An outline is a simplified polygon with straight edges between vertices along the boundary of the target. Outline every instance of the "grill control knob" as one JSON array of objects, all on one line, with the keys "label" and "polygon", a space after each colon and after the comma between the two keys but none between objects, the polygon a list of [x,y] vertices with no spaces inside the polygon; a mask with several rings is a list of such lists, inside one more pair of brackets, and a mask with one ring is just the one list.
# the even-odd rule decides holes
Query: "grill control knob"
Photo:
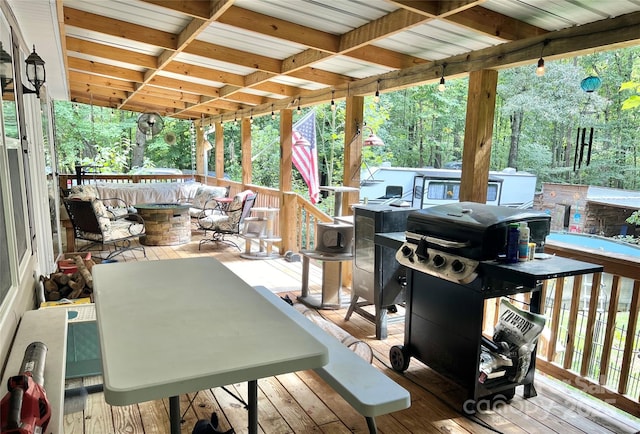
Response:
[{"label": "grill control knob", "polygon": [[409,257],[413,256],[413,251],[409,246],[405,245],[403,247],[402,245],[401,251],[404,257]]},{"label": "grill control knob", "polygon": [[446,263],[446,258],[440,255],[435,255],[433,259],[433,264],[436,268],[440,268],[444,266]]},{"label": "grill control knob", "polygon": [[416,256],[417,256],[419,261],[421,262],[425,262],[429,259],[428,246],[427,242],[425,240],[421,239],[419,242],[415,251]]},{"label": "grill control knob", "polygon": [[452,269],[455,273],[461,273],[465,268],[465,264],[461,261],[457,259],[455,259],[452,263],[451,265]]}]

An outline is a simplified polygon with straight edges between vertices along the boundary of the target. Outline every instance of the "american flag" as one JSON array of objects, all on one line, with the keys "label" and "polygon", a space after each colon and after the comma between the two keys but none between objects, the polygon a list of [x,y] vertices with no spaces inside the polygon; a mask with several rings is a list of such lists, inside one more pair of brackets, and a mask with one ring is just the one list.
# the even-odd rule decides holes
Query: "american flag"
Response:
[{"label": "american flag", "polygon": [[318,203],[319,199],[319,185],[316,141],[315,120],[315,111],[311,111],[301,119],[293,125],[292,134],[293,149],[292,152],[292,160],[294,165],[300,173],[308,186],[310,201],[314,204]]}]

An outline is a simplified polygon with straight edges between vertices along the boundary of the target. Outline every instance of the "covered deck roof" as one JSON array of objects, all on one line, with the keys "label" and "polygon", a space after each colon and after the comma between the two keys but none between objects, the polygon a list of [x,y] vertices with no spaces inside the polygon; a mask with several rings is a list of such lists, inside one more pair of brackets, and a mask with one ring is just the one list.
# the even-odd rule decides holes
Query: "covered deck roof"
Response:
[{"label": "covered deck roof", "polygon": [[467,74],[473,71],[531,63],[532,72],[539,57],[549,59],[640,43],[640,3],[635,0],[618,0],[605,2],[538,0],[466,0],[450,1],[358,0],[121,0],[99,1],[71,0],[7,0],[21,23],[25,47],[34,44],[47,65],[47,89],[54,100],[68,100],[141,112],[152,112],[183,119],[213,118],[216,122],[266,113],[292,107],[315,104],[354,95],[369,95]]}]

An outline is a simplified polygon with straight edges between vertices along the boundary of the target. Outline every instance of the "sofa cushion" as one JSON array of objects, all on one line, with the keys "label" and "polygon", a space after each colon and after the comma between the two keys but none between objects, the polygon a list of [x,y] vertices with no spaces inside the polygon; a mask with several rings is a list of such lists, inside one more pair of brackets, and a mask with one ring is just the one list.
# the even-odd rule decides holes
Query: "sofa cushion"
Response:
[{"label": "sofa cushion", "polygon": [[89,200],[93,200],[98,198],[98,191],[95,186],[91,184],[81,185],[72,186],[69,192],[68,198],[71,199]]},{"label": "sofa cushion", "polygon": [[113,215],[109,213],[106,208],[102,201],[98,199],[91,200],[91,202],[94,212],[97,216],[100,227],[103,233],[110,231],[110,225],[111,219],[109,218]]},{"label": "sofa cushion", "polygon": [[226,197],[228,193],[228,187],[210,186],[201,185],[197,189],[195,194],[191,202],[193,208],[198,208],[201,210],[207,206],[211,208],[214,204],[212,203],[206,204],[211,200],[218,197]]}]

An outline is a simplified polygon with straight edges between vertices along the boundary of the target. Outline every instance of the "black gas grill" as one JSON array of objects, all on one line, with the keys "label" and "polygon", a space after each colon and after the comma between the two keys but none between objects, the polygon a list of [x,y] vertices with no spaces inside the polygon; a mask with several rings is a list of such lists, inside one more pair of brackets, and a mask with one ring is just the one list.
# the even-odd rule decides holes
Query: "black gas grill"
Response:
[{"label": "black gas grill", "polygon": [[[396,256],[400,263],[415,270],[457,283],[471,284],[477,279],[481,261],[496,261],[505,251],[507,228],[510,223],[527,222],[531,235],[531,242],[536,242],[537,250],[542,251],[550,228],[550,217],[544,213],[468,202],[437,206],[414,212],[409,217],[407,223],[406,241]],[[479,281],[473,287],[481,290],[487,288]]]},{"label": "black gas grill", "polygon": [[[401,372],[408,368],[411,357],[415,357],[433,369],[461,384],[469,391],[469,399],[476,403],[479,398],[499,393],[508,398],[513,396],[516,386],[525,385],[524,397],[536,396],[533,381],[535,363],[531,363],[527,376],[517,384],[507,380],[497,381],[486,384],[479,382],[479,363],[481,352],[484,303],[486,299],[531,291],[530,312],[540,313],[540,289],[544,279],[601,271],[603,267],[559,257],[509,264],[504,263],[499,260],[505,249],[507,228],[510,223],[527,222],[537,251],[541,252],[550,226],[550,217],[544,213],[466,202],[428,208],[410,213],[407,222],[406,240],[397,251],[396,260],[407,268],[406,309],[404,346],[392,346],[390,357],[393,368]],[[469,411],[468,402],[462,408]]]}]

